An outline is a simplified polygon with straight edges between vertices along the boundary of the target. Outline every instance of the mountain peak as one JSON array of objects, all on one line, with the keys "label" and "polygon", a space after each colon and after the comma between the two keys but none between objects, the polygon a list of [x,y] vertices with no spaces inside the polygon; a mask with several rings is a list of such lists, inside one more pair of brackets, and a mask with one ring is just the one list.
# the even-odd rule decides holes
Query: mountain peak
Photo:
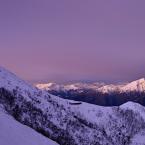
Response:
[{"label": "mountain peak", "polygon": [[136,81],[140,82],[138,83],[145,83],[145,78],[142,78]]},{"label": "mountain peak", "polygon": [[123,91],[137,91],[141,92],[145,91],[145,79],[143,78],[140,79],[135,81],[134,81],[130,83],[129,83],[122,88]]},{"label": "mountain peak", "polygon": [[45,90],[49,90],[53,88],[56,88],[58,85],[55,83],[51,82],[49,83],[44,83],[36,84],[35,86],[40,89]]}]

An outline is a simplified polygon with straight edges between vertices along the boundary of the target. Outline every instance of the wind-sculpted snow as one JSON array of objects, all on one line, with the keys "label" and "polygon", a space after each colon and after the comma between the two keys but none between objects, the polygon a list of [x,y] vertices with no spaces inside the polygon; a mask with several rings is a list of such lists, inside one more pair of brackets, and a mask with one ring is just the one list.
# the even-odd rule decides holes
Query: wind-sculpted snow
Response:
[{"label": "wind-sculpted snow", "polygon": [[[15,76],[5,70],[0,70],[0,78],[3,76],[6,78],[0,79],[0,103],[4,106],[5,110],[11,115],[18,121],[34,129],[42,134],[47,137],[55,141],[61,145],[128,145],[133,144],[135,145],[137,138],[141,137],[142,139],[145,135],[140,133],[145,131],[145,117],[144,119],[145,110],[143,106],[130,102],[119,107],[106,107],[93,105],[81,102],[72,102],[68,100],[65,100],[55,96],[48,94],[48,92],[42,91],[32,87],[23,81],[22,81]],[[139,145],[144,145],[143,143]]]}]

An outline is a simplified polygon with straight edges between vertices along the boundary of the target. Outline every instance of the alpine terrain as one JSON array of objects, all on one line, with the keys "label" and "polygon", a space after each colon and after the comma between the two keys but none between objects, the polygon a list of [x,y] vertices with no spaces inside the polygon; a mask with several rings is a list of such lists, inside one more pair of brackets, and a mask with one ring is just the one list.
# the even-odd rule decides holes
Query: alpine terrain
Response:
[{"label": "alpine terrain", "polygon": [[[50,139],[51,139],[54,145],[56,141],[59,145],[145,145],[145,107],[137,103],[128,102],[119,106],[105,107],[86,103],[79,101],[72,101],[55,96],[48,93],[48,91],[42,90],[32,86],[22,80],[12,73],[3,68],[0,68],[0,104],[1,108],[0,115],[0,124],[2,123],[5,125],[0,125],[0,137],[4,140],[0,140],[0,144],[2,144],[8,140],[14,138],[14,144],[16,140],[17,142],[16,135],[18,139],[18,141],[22,139],[22,143],[19,142],[19,145],[24,145],[31,145],[29,143],[30,137],[35,143],[35,139],[40,142],[39,144],[43,145],[44,142],[51,142]],[[11,136],[5,136],[5,132],[10,133],[8,126],[11,125],[12,130],[17,133]],[[33,132],[31,137],[29,136],[29,132]],[[27,141],[23,140],[25,135],[25,137]],[[127,85],[129,89],[131,85]],[[5,123],[9,124],[7,127]],[[21,133],[24,133],[23,137]],[[39,141],[39,137],[41,138]]]},{"label": "alpine terrain", "polygon": [[46,90],[47,92],[63,98],[72,100],[81,101],[93,104],[107,106],[118,106],[129,101],[133,101],[141,104],[145,106],[145,79],[143,78],[140,79],[129,83],[118,84],[114,84],[96,83],[78,83],[63,85],[56,84],[54,83],[40,84],[36,84],[36,87],[43,90]]}]

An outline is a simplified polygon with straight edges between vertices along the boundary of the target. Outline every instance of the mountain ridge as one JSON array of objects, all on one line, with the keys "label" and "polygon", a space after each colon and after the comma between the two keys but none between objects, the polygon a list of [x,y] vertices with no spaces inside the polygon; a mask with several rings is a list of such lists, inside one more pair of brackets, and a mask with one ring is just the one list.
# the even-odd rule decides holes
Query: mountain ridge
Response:
[{"label": "mountain ridge", "polygon": [[78,83],[63,85],[62,83],[61,85],[54,83],[47,83],[35,84],[36,87],[43,90],[76,90],[87,89],[91,89],[102,92],[106,93],[111,92],[118,91],[122,92],[131,91],[141,91],[139,92],[145,91],[145,79],[143,78],[127,83],[123,84],[110,84],[106,85],[105,83],[79,83],[78,81]]},{"label": "mountain ridge", "polygon": [[[43,135],[55,141],[61,145],[116,145],[136,145],[138,136],[144,139],[145,135],[140,133],[145,132],[145,118],[141,115],[145,113],[145,108],[138,104],[132,102],[116,107],[106,107],[94,105],[82,102],[78,104],[74,102],[75,103],[69,103],[70,101],[52,95],[45,91],[40,90],[34,87],[32,87],[24,81],[18,78],[5,70],[0,70],[0,103],[8,113],[12,116],[19,122],[32,128]],[[129,109],[128,106],[132,106]],[[144,145],[143,143],[139,145]]]}]

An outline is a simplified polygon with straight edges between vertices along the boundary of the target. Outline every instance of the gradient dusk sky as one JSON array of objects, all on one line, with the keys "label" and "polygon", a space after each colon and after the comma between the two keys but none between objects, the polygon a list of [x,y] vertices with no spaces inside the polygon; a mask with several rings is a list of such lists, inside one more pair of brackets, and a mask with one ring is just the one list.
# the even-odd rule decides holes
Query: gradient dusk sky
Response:
[{"label": "gradient dusk sky", "polygon": [[118,81],[127,81],[145,77],[145,0],[0,0],[0,64],[18,75],[22,78],[31,81],[56,81],[61,82],[78,80],[103,81],[113,82]]}]

